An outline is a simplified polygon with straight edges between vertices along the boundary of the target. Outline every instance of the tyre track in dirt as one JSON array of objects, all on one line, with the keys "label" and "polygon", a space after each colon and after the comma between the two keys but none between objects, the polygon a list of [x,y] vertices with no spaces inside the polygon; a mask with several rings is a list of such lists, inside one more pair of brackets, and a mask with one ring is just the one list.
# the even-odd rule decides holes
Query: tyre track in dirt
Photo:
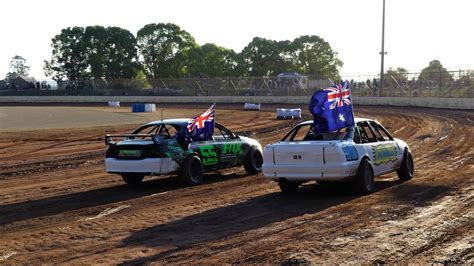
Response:
[{"label": "tyre track in dirt", "polygon": [[[8,192],[0,189],[0,232],[3,240],[0,244],[0,257],[9,255],[4,261],[8,263],[19,263],[33,260],[54,263],[117,263],[121,262],[138,263],[146,261],[204,263],[223,262],[389,262],[413,259],[420,262],[449,261],[465,261],[472,250],[472,243],[466,233],[472,228],[472,175],[473,171],[472,130],[472,113],[467,112],[401,108],[359,108],[358,114],[376,118],[412,146],[417,171],[415,180],[404,183],[397,181],[394,175],[387,175],[377,182],[376,193],[363,197],[354,196],[349,188],[314,185],[304,186],[298,195],[290,197],[281,194],[275,184],[267,181],[260,175],[246,176],[240,167],[209,175],[206,184],[194,187],[180,187],[170,178],[151,179],[138,189],[125,187],[117,177],[103,173],[100,156],[92,163],[58,171],[34,172],[26,176],[19,175],[17,187],[13,176],[8,177]],[[281,138],[282,132],[270,133],[265,123],[260,123],[261,131],[254,135],[265,144]],[[253,114],[243,112],[239,120],[233,120],[230,124],[241,131],[241,121],[249,123],[247,116]],[[285,122],[266,118],[274,127],[286,127]],[[34,184],[29,187],[21,184],[32,177]],[[452,246],[458,247],[456,252],[445,254]],[[436,228],[432,234],[422,234],[429,228]],[[456,223],[442,223],[457,218]],[[262,120],[266,114],[256,113]],[[40,190],[41,186],[54,188]],[[5,202],[3,196],[11,196]]]}]

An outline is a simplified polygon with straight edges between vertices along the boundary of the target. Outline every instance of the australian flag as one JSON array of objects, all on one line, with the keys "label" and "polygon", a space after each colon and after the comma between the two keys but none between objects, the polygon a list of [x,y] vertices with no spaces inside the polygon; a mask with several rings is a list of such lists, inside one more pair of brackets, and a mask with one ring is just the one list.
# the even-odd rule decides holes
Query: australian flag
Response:
[{"label": "australian flag", "polygon": [[186,150],[189,143],[196,141],[202,141],[211,140],[214,132],[214,121],[216,108],[214,103],[207,111],[189,121],[188,122],[187,127],[183,128],[179,131],[177,135],[177,139],[181,147]]},{"label": "australian flag", "polygon": [[339,129],[354,126],[354,119],[352,105],[352,100],[350,90],[350,84],[347,80],[341,83],[332,86],[332,87],[317,91],[313,94],[309,103],[309,110],[313,115],[314,125],[314,131],[317,133],[323,133],[336,131]]}]

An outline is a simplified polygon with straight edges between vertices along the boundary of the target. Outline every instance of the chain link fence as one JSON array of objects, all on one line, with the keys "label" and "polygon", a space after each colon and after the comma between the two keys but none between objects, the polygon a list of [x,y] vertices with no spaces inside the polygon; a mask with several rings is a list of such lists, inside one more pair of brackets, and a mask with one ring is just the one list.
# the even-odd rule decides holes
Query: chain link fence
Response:
[{"label": "chain link fence", "polygon": [[[308,76],[296,75],[286,75],[282,77],[242,77],[220,78],[189,78],[142,80],[92,80],[73,83],[66,81],[54,86],[45,87],[32,85],[27,88],[14,88],[7,86],[0,90],[0,96],[49,96],[72,95],[97,96],[290,96],[300,96],[311,95],[314,91],[331,86],[335,81]],[[343,78],[350,80],[353,96],[418,97],[474,97],[474,71],[466,70],[438,72],[431,72],[420,75],[420,72],[391,75],[385,75],[383,89],[380,85],[380,78],[375,75],[348,75]]]}]

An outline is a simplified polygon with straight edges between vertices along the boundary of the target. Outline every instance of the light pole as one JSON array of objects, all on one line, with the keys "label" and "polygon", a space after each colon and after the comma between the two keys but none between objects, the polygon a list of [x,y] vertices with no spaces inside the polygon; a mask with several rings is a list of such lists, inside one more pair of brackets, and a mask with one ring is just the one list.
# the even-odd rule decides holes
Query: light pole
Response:
[{"label": "light pole", "polygon": [[386,53],[384,49],[384,45],[385,27],[385,0],[383,0],[383,8],[382,27],[382,48],[380,53],[381,55],[381,63],[380,82],[380,93],[379,91],[380,96],[383,96],[384,82],[384,56]]}]

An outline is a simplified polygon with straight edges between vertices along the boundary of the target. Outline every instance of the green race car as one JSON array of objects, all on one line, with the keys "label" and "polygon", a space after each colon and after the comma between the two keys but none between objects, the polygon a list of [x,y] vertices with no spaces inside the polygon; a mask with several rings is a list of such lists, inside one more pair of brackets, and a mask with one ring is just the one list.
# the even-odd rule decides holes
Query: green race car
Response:
[{"label": "green race car", "polygon": [[[135,185],[141,183],[145,176],[152,175],[177,174],[181,182],[190,185],[200,184],[203,180],[203,172],[211,171],[243,165],[248,174],[254,174],[260,172],[263,161],[262,156],[262,147],[256,140],[246,137],[236,135],[231,131],[216,122],[212,140],[204,141],[195,141],[186,146],[177,140],[178,131],[186,129],[189,119],[167,119],[153,122],[143,125],[131,134],[115,135],[106,135],[105,140],[107,147],[105,164],[107,172],[121,175],[124,181],[128,184]],[[125,138],[115,143],[113,138]]]}]

